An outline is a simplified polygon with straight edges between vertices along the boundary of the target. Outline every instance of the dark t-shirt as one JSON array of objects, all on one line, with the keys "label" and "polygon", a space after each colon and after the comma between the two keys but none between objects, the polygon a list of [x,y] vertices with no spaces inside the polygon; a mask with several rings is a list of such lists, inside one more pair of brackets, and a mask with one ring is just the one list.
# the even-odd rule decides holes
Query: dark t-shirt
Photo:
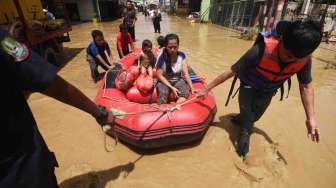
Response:
[{"label": "dark t-shirt", "polygon": [[129,26],[132,27],[130,26],[135,26],[133,25],[135,18],[136,20],[136,13],[134,9],[130,9],[132,10],[126,10],[124,14],[124,18],[123,22]]},{"label": "dark t-shirt", "polygon": [[154,24],[159,24],[161,21],[161,15],[159,12],[158,14],[154,16],[153,21]]},{"label": "dark t-shirt", "polygon": [[[248,69],[254,67],[256,67],[261,59],[265,48],[265,44],[262,36],[260,35],[259,35],[254,45],[231,67],[232,70],[237,73]],[[302,84],[308,84],[312,81],[311,70],[312,63],[310,59],[309,61],[297,74],[298,81]],[[285,62],[281,64],[285,65]]]},{"label": "dark t-shirt", "polygon": [[[1,94],[1,104],[2,112],[0,138],[0,166],[6,163],[15,156],[34,153],[36,145],[45,145],[42,139],[35,139],[33,135],[39,135],[34,118],[24,96],[23,92],[27,91],[32,92],[38,92],[46,90],[49,84],[56,78],[57,72],[57,68],[43,59],[35,53],[30,51],[29,57],[25,60],[21,62],[16,62],[6,54],[0,50],[0,58],[2,66],[0,70],[0,81],[2,89]],[[0,167],[0,174],[2,170]]]}]

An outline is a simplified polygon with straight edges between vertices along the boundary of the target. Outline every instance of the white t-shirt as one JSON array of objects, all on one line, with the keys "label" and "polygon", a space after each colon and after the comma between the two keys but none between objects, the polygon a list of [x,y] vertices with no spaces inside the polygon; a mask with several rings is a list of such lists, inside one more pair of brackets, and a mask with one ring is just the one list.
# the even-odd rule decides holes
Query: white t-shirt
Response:
[{"label": "white t-shirt", "polygon": [[154,15],[155,11],[154,10],[150,10],[149,12],[149,16],[152,18],[154,18]]},{"label": "white t-shirt", "polygon": [[157,69],[161,69],[165,74],[166,72],[166,77],[168,77],[168,79],[176,77],[178,77],[182,76],[183,66],[183,61],[184,61],[186,57],[184,53],[179,51],[178,50],[177,58],[176,62],[172,62],[171,66],[172,72],[169,76],[169,72],[167,75],[167,70],[166,66],[167,66],[163,56],[163,54],[162,54],[157,58],[156,67]]}]

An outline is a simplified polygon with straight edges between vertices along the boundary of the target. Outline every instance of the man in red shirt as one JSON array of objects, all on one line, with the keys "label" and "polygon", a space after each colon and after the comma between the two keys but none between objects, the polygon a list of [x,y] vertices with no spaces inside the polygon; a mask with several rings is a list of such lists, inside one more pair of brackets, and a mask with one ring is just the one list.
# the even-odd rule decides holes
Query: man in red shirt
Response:
[{"label": "man in red shirt", "polygon": [[117,37],[117,48],[119,55],[120,58],[122,58],[126,55],[130,53],[129,46],[129,45],[131,46],[131,50],[134,51],[134,45],[133,40],[129,32],[128,33],[128,29],[127,25],[123,24],[122,24],[118,27],[120,28],[120,32],[118,32]]}]

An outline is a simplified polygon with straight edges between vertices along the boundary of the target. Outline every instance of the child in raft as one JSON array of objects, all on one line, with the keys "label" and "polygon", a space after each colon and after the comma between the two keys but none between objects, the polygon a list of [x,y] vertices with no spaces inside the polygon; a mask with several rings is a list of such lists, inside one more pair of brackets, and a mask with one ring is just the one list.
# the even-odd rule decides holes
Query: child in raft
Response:
[{"label": "child in raft", "polygon": [[143,41],[142,46],[142,51],[140,54],[138,62],[138,66],[142,75],[146,75],[147,74],[151,77],[153,77],[153,69],[155,61],[155,57],[152,51],[152,43],[151,41],[146,39],[146,40]]},{"label": "child in raft", "polygon": [[165,45],[165,37],[163,36],[159,36],[157,39],[158,47],[159,45],[158,50],[157,57],[159,57],[161,55]]}]

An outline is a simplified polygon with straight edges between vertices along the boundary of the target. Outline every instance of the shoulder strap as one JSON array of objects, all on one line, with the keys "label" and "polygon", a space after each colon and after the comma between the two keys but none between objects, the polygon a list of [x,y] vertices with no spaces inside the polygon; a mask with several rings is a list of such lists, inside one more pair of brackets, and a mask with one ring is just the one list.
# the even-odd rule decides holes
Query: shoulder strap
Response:
[{"label": "shoulder strap", "polygon": [[[291,87],[291,77],[290,77],[286,80],[288,88],[286,99],[287,97],[288,99],[290,91]],[[282,101],[284,96],[284,83],[283,83],[280,88],[280,101]]]},{"label": "shoulder strap", "polygon": [[283,83],[280,88],[280,101],[284,100],[283,99],[284,93],[284,83]]},{"label": "shoulder strap", "polygon": [[232,82],[229,92],[225,105],[226,106],[228,106],[230,99],[231,96],[233,92],[235,84],[237,80],[238,76],[236,74]]},{"label": "shoulder strap", "polygon": [[290,92],[291,86],[291,78],[290,76],[287,80],[288,88],[288,90],[286,98],[288,98]]}]

